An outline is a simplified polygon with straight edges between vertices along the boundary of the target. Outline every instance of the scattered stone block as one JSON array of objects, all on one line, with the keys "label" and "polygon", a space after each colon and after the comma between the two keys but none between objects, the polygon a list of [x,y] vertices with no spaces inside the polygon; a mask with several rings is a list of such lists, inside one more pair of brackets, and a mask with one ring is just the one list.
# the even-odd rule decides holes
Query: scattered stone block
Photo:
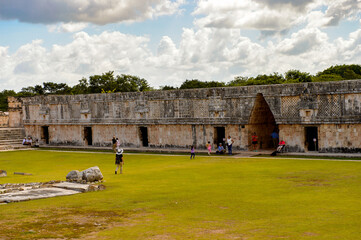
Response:
[{"label": "scattered stone block", "polygon": [[91,182],[98,181],[103,179],[103,176],[99,168],[100,167],[95,166],[87,169],[81,172],[82,174],[82,179],[86,181],[87,182]]},{"label": "scattered stone block", "polygon": [[4,170],[0,170],[0,177],[6,177],[7,176],[7,172]]},{"label": "scattered stone block", "polygon": [[59,188],[68,189],[80,192],[88,192],[89,190],[89,185],[85,184],[74,183],[66,182],[61,182],[63,183],[58,183],[53,185],[53,187]]},{"label": "scattered stone block", "polygon": [[77,170],[72,170],[74,171],[71,171],[67,174],[66,179],[70,181],[70,182],[75,181],[81,181],[82,179],[82,173]]},{"label": "scattered stone block", "polygon": [[40,189],[25,191],[18,192],[14,192],[2,194],[0,196],[0,203],[6,203],[24,201],[38,199],[53,197],[60,196],[71,195],[75,194],[80,193],[79,191],[57,188],[40,188]]}]

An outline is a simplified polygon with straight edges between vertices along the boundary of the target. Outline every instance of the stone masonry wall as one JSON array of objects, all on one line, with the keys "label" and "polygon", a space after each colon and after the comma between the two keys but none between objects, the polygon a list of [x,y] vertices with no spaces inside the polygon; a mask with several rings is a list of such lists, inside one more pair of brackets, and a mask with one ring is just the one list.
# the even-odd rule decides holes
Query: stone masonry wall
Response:
[{"label": "stone masonry wall", "polygon": [[[267,103],[274,121],[266,126],[255,128],[259,131],[268,130],[264,137],[269,142],[268,135],[271,127],[279,125],[280,135],[289,136],[285,140],[289,142],[289,149],[293,151],[305,151],[304,125],[313,126],[330,125],[356,125],[361,123],[361,80],[348,81],[240,87],[140,92],[58,96],[54,95],[17,99],[12,99],[8,103],[12,105],[13,119],[13,125],[20,125],[24,123],[28,136],[33,134],[41,138],[41,126],[49,126],[49,139],[51,144],[64,144],[85,145],[84,127],[92,127],[93,145],[98,146],[108,145],[112,135],[121,136],[122,146],[142,146],[139,127],[143,126],[148,128],[148,136],[149,146],[160,147],[188,147],[193,144],[197,147],[204,147],[206,142],[213,141],[215,132],[214,127],[224,127],[226,136],[231,135],[236,141],[235,145],[240,149],[247,149],[249,145],[251,132],[258,123],[250,123],[252,115],[260,111],[254,111],[257,95],[261,102]],[[319,127],[319,150],[331,151],[339,147],[330,140],[322,139],[324,128]],[[359,141],[349,147],[355,149],[360,148]],[[342,144],[349,145],[343,136]],[[22,105],[21,111],[18,104]]]},{"label": "stone masonry wall", "polygon": [[17,128],[19,127],[23,127],[23,123],[22,106],[22,100],[18,98],[14,97],[8,97],[8,102],[9,120],[9,127],[13,127]]},{"label": "stone masonry wall", "polygon": [[9,114],[5,112],[1,112],[0,110],[0,127],[9,127]]}]

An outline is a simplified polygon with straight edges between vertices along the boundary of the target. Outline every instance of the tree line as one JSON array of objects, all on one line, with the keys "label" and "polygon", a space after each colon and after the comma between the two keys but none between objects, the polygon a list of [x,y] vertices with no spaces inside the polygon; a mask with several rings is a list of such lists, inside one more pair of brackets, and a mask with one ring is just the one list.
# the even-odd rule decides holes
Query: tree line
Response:
[{"label": "tree line", "polygon": [[65,83],[61,83],[45,82],[41,85],[30,86],[22,88],[18,93],[13,90],[4,90],[0,92],[0,111],[7,111],[7,96],[28,97],[38,95],[61,94],[78,94],[101,93],[124,92],[139,92],[157,90],[191,89],[196,88],[231,87],[238,86],[261,85],[278,84],[295,83],[314,82],[335,81],[357,79],[361,79],[361,65],[353,64],[351,65],[340,65],[332,66],[314,75],[296,70],[289,70],[284,74],[274,73],[268,75],[264,74],[253,77],[238,76],[229,82],[207,81],[201,81],[197,79],[185,80],[180,87],[168,86],[162,86],[158,89],[151,87],[146,79],[136,76],[123,74],[119,75],[114,75],[114,71],[110,71],[99,75],[95,75],[79,80],[77,84],[71,87]]}]

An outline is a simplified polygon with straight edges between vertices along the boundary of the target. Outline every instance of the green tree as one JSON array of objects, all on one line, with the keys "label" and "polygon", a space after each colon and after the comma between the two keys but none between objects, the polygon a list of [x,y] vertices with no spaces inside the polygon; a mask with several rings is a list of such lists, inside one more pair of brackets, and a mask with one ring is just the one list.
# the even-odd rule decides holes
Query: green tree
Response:
[{"label": "green tree", "polygon": [[158,89],[163,90],[173,90],[178,89],[172,86],[164,85],[166,86],[160,86],[160,88]]},{"label": "green tree", "polygon": [[316,77],[319,77],[323,75],[337,75],[341,76],[343,80],[360,79],[361,79],[361,65],[352,64],[350,65],[340,65],[332,66],[317,74]]},{"label": "green tree", "polygon": [[114,76],[114,72],[113,71],[109,71],[109,72],[104,73],[101,75],[94,75],[89,77],[89,85],[90,93],[100,93],[103,91],[112,91],[115,89],[117,89],[117,83]]},{"label": "green tree", "polygon": [[71,93],[71,88],[65,83],[58,83],[48,82],[44,82],[43,85],[43,89],[45,94],[67,94]]},{"label": "green tree", "polygon": [[314,76],[312,78],[312,82],[318,82],[335,81],[339,81],[343,80],[342,76],[335,74],[320,74],[322,75]]},{"label": "green tree", "polygon": [[116,81],[117,85],[116,92],[137,92],[148,91],[152,90],[148,83],[144,78],[140,78],[136,76],[121,74],[122,75],[116,77]]},{"label": "green tree", "polygon": [[226,85],[230,87],[237,86],[245,86],[247,85],[247,81],[250,79],[247,77],[238,76],[233,79],[235,80],[232,80]]},{"label": "green tree", "polygon": [[180,89],[186,89],[203,88],[221,87],[225,87],[226,86],[225,83],[221,82],[213,81],[206,82],[208,81],[201,81],[197,79],[193,79],[191,80],[187,80],[181,84]]},{"label": "green tree", "polygon": [[311,76],[310,74],[305,72],[301,72],[298,70],[290,70],[285,73],[285,83],[296,83],[311,82],[312,80]]},{"label": "green tree", "polygon": [[12,90],[2,90],[4,91],[0,92],[0,111],[7,111],[8,109],[8,103],[7,98],[10,96],[16,96],[16,92]]},{"label": "green tree", "polygon": [[71,90],[71,94],[86,94],[90,93],[90,90],[88,80],[86,78],[82,78],[77,85],[74,85]]}]

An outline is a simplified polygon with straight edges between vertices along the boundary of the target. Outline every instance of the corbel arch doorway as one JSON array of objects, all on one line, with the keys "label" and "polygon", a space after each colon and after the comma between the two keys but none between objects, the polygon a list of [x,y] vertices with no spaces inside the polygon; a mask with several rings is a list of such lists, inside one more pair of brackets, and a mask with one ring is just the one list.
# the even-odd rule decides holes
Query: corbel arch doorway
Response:
[{"label": "corbel arch doorway", "polygon": [[274,116],[268,104],[262,94],[258,93],[251,113],[249,121],[248,142],[249,146],[251,146],[251,135],[255,132],[258,137],[258,149],[273,149],[274,146],[271,135],[274,130],[278,133],[278,127],[275,121]]}]

